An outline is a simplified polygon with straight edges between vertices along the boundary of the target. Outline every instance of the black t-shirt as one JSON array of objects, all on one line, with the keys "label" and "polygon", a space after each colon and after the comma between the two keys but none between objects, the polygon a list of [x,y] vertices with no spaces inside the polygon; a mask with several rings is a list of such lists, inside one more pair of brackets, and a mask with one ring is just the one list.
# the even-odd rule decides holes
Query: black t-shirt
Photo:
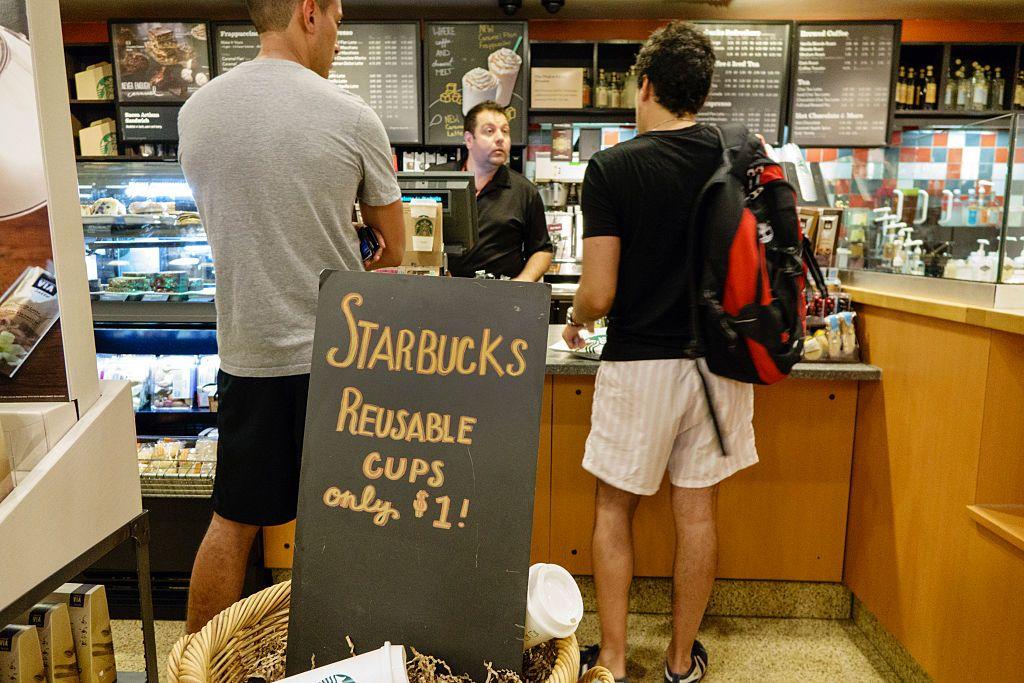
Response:
[{"label": "black t-shirt", "polygon": [[698,193],[720,164],[722,150],[715,132],[702,123],[679,130],[647,133],[596,154],[589,162],[584,181],[582,199],[585,237],[612,236],[621,238],[621,254],[615,298],[609,317],[608,338],[601,358],[614,361],[684,358],[692,337],[687,276],[688,229]]},{"label": "black t-shirt", "polygon": [[[519,275],[532,255],[542,251],[552,252],[553,248],[548,231],[543,202],[536,187],[525,177],[503,165],[477,197],[479,237],[476,245],[462,257],[450,259],[449,268],[456,277],[474,277],[476,272],[482,270],[497,276],[515,277]],[[460,164],[453,163],[432,167],[432,170],[463,170]]]}]

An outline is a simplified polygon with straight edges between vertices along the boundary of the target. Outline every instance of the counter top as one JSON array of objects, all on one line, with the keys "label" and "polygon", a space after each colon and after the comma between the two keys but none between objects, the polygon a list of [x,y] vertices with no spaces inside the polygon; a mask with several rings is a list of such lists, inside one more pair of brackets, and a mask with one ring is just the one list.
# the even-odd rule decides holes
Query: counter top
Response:
[{"label": "counter top", "polygon": [[[873,381],[880,380],[882,375],[881,369],[867,364],[859,363],[799,363],[794,367],[791,377],[800,379],[825,380]],[[549,328],[546,367],[546,375],[557,375],[595,376],[600,365],[598,361],[587,359],[568,353],[549,349],[560,339],[563,326],[552,324]]]},{"label": "counter top", "polygon": [[844,285],[843,291],[851,294],[854,303],[875,306],[955,322],[963,323],[1016,334],[1024,334],[1024,309],[999,309],[902,294],[897,294],[870,289]]}]

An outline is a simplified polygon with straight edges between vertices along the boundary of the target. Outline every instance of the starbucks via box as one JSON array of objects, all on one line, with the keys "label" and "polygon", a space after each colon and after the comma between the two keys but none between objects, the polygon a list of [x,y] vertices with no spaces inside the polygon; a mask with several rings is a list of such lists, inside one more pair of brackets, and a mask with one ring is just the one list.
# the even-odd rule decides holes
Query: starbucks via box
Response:
[{"label": "starbucks via box", "polygon": [[10,625],[0,630],[0,683],[45,683],[45,678],[42,653],[37,630],[34,626]]},{"label": "starbucks via box", "polygon": [[38,632],[43,661],[44,672],[47,683],[80,683],[75,643],[72,631],[69,609],[64,602],[39,603],[18,620],[19,624],[35,626]]},{"label": "starbucks via box", "polygon": [[102,585],[69,583],[61,586],[48,600],[63,602],[68,608],[78,664],[80,683],[113,683],[116,679],[116,669],[110,621],[105,589]]},{"label": "starbucks via box", "polygon": [[443,264],[443,241],[442,208],[440,203],[432,199],[421,199],[417,198],[403,204],[406,231],[405,253],[401,268],[428,269],[439,269]]}]

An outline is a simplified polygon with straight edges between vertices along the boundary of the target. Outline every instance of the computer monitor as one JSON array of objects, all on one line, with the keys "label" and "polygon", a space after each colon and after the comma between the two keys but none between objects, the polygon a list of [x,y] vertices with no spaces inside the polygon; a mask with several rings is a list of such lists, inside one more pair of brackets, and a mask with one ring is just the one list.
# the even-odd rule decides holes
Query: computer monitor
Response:
[{"label": "computer monitor", "polygon": [[441,172],[401,172],[397,174],[403,201],[421,198],[434,198],[442,205],[443,239],[446,253],[452,256],[459,256],[472,248],[478,242],[478,220],[474,174],[467,172],[445,171]]}]

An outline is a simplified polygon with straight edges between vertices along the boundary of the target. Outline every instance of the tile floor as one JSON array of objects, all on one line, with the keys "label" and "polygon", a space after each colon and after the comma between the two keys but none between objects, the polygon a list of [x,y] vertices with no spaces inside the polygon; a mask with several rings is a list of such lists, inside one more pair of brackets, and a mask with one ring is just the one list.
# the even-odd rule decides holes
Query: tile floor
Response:
[{"label": "tile floor", "polygon": [[[710,665],[706,681],[713,682],[844,682],[895,681],[899,680],[851,620],[760,618],[708,616],[702,625],[700,637],[709,651]],[[630,617],[630,627],[633,637],[629,672],[634,682],[660,681],[664,651],[670,635],[667,615],[636,614]],[[115,621],[113,627],[118,669],[122,671],[142,671],[143,667],[141,629],[138,621]],[[166,681],[166,658],[173,644],[183,633],[183,623],[174,621],[157,622],[157,641],[161,681]],[[596,614],[588,612],[578,634],[582,643],[594,642],[598,633]]]}]

